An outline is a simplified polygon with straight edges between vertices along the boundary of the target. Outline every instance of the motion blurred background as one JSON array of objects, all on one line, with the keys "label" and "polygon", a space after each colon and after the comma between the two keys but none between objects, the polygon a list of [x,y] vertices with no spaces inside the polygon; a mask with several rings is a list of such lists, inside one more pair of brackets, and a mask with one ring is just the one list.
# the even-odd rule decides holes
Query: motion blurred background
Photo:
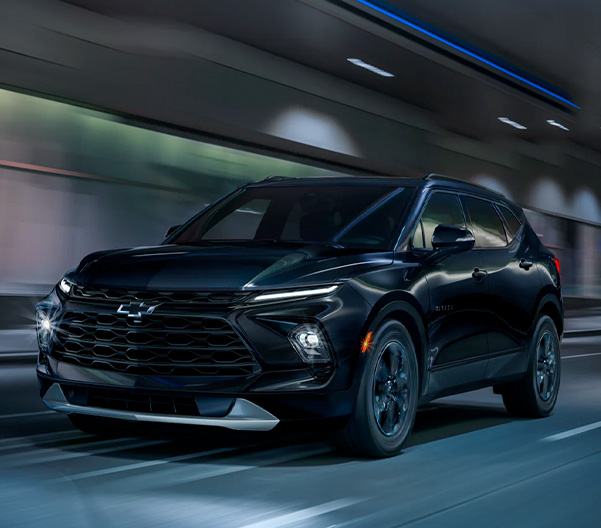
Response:
[{"label": "motion blurred background", "polygon": [[[432,526],[485,528],[571,526],[598,528],[601,461],[601,100],[601,2],[587,0],[101,0],[0,0],[0,528],[34,526],[73,528],[108,526],[297,527]],[[522,206],[541,239],[560,259],[566,317],[561,352],[561,390],[553,415],[541,421],[510,417],[498,396],[485,389],[438,400],[418,413],[410,442],[401,456],[381,461],[345,458],[320,436],[297,434],[250,439],[188,431],[184,436],[101,438],[77,432],[65,416],[46,409],[39,396],[35,367],[34,305],[86,254],[99,250],[161,243],[166,232],[236,186],[270,176],[359,175],[418,176],[436,172],[496,189]]]},{"label": "motion blurred background", "polygon": [[[239,184],[273,175],[306,176],[337,174],[417,175],[438,172],[496,189],[522,206],[543,242],[559,256],[567,309],[595,309],[601,298],[600,107],[589,87],[600,70],[595,37],[582,38],[579,26],[560,24],[574,13],[562,1],[531,43],[527,30],[544,3],[509,1],[501,13],[512,13],[511,26],[494,8],[475,1],[421,4],[411,1],[391,3],[464,38],[477,47],[517,64],[525,79],[531,79],[556,97],[485,65],[409,26],[395,25],[360,2],[246,0],[159,2],[93,0],[25,0],[0,2],[0,329],[5,337],[0,348],[33,347],[33,305],[87,253],[103,249],[160,243],[167,228],[181,222]],[[359,68],[346,59],[358,57],[395,75],[387,78]],[[581,24],[598,10],[592,5],[581,13]],[[524,126],[522,130],[499,120],[500,116]],[[562,30],[561,43],[552,36]]]}]

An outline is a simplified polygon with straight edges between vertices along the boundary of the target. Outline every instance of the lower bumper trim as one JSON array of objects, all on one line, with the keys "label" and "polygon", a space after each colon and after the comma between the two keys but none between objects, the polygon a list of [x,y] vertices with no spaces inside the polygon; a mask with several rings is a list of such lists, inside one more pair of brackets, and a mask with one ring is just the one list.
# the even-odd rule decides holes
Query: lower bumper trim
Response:
[{"label": "lower bumper trim", "polygon": [[71,404],[67,399],[58,383],[53,383],[43,397],[44,402],[49,409],[63,413],[78,414],[135,421],[166,423],[222,427],[233,430],[248,431],[268,431],[272,429],[279,423],[279,419],[261,407],[247,400],[240,398],[236,399],[229,413],[223,417],[203,417],[146,413],[139,413],[130,411],[110,409]]}]

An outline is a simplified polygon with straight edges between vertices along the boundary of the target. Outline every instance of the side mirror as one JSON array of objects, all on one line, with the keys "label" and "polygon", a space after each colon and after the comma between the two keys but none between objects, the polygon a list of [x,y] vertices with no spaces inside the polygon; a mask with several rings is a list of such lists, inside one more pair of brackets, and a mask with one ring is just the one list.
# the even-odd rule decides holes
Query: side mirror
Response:
[{"label": "side mirror", "polygon": [[175,231],[181,227],[181,223],[180,225],[175,225],[170,227],[167,231],[165,235],[165,238],[167,238],[172,235]]},{"label": "side mirror", "polygon": [[473,248],[475,240],[471,232],[466,228],[454,225],[440,224],[435,229],[433,233],[431,242],[434,249],[445,250],[453,252],[460,252],[467,251]]}]

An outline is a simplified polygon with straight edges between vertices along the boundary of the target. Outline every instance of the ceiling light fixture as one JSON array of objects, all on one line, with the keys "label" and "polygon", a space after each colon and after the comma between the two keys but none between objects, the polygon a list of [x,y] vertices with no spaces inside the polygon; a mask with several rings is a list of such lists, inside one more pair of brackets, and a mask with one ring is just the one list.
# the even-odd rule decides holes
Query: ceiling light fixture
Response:
[{"label": "ceiling light fixture", "polygon": [[374,73],[384,77],[394,77],[393,74],[365,62],[360,59],[354,58],[347,58],[348,61],[357,66],[368,70]]},{"label": "ceiling light fixture", "polygon": [[566,131],[569,131],[569,128],[568,128],[560,123],[559,123],[554,120],[547,120],[547,123],[551,125],[552,126],[554,126]]},{"label": "ceiling light fixture", "polygon": [[498,120],[517,129],[524,130],[528,129],[527,128],[527,127],[516,122],[506,117],[498,117]]},{"label": "ceiling light fixture", "polygon": [[498,63],[488,59],[483,55],[470,50],[463,46],[459,45],[440,35],[399,15],[368,0],[354,0],[416,31],[458,51],[463,54],[468,56],[529,86],[548,95],[553,98],[577,109],[581,108],[565,97],[538,84],[510,70]]}]

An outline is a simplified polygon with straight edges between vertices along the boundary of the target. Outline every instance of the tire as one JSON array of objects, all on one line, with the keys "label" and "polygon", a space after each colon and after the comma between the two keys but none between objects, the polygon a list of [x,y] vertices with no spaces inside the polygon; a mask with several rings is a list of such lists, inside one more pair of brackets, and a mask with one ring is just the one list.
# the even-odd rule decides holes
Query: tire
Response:
[{"label": "tire", "polygon": [[541,417],[548,416],[552,411],[556,402],[560,383],[561,369],[560,343],[555,325],[550,317],[542,315],[538,320],[530,342],[529,351],[528,367],[524,378],[517,382],[505,385],[501,389],[504,405],[510,414],[521,417]]},{"label": "tire", "polygon": [[[400,323],[392,320],[382,324],[374,333],[373,345],[368,352],[353,413],[346,424],[339,437],[344,450],[354,455],[373,457],[389,457],[399,454],[413,427],[417,407],[419,382],[418,365],[414,346],[408,330]],[[396,375],[392,375],[390,371],[394,371],[397,364]]]},{"label": "tire", "polygon": [[69,414],[68,417],[74,427],[85,433],[103,437],[115,437],[127,435],[128,431],[127,424],[122,424],[115,420],[79,414]]}]

